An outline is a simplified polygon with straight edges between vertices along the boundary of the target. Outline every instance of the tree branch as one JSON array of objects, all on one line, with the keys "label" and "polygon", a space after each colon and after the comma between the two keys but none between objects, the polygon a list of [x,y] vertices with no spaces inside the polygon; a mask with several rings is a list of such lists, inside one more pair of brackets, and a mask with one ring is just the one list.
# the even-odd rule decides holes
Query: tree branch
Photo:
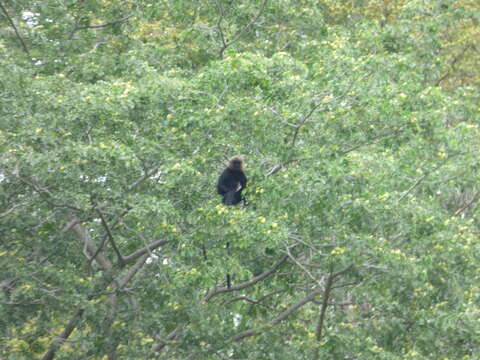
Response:
[{"label": "tree branch", "polygon": [[270,269],[255,277],[245,282],[232,286],[229,288],[227,287],[215,288],[206,295],[204,299],[205,302],[209,301],[212,298],[220,294],[230,292],[241,290],[249,287],[261,281],[271,275],[275,272],[287,262],[288,256],[284,256],[281,260]]},{"label": "tree branch", "polygon": [[[120,215],[119,214],[113,222],[110,228],[112,229],[116,227],[120,222],[121,220],[132,208],[129,204],[127,207]],[[96,252],[91,258],[89,262],[91,265],[91,263],[99,252],[102,251],[104,245],[108,237],[108,233],[106,233],[102,239],[102,240]]]},{"label": "tree branch", "polygon": [[281,170],[282,168],[291,163],[299,162],[304,160],[305,159],[297,158],[293,158],[281,163],[276,165],[271,169],[269,170],[265,176],[267,177],[272,175]]},{"label": "tree branch", "polygon": [[380,134],[371,138],[366,141],[341,151],[340,153],[341,155],[345,155],[362,147],[376,143],[376,140],[382,139],[398,135],[398,134],[403,132],[403,127],[400,128],[391,132],[387,133]]},{"label": "tree branch", "polygon": [[184,328],[184,325],[178,325],[175,329],[166,336],[165,339],[161,339],[158,344],[155,344],[152,349],[152,351],[159,353],[160,352],[169,344],[169,342],[175,339],[180,331]]},{"label": "tree branch", "polygon": [[431,173],[429,172],[427,172],[415,181],[415,183],[403,194],[397,201],[397,203],[401,202],[409,194],[419,185],[420,185],[423,180]]},{"label": "tree branch", "polygon": [[150,169],[146,168],[145,171],[144,175],[142,176],[132,184],[128,185],[127,190],[127,191],[131,191],[132,190],[137,186],[144,181],[148,179],[157,173],[159,169],[159,166],[151,168]]},{"label": "tree branch", "polygon": [[235,42],[239,40],[244,33],[250,30],[250,29],[257,21],[262,14],[269,0],[264,0],[259,11],[249,24],[246,25],[236,33],[230,41],[225,38],[222,27],[221,28],[221,23],[224,17],[223,11],[220,5],[219,6],[221,12],[221,16],[217,24],[217,28],[222,42],[222,46],[220,49],[219,55],[222,60],[225,50],[231,45]]},{"label": "tree branch", "polygon": [[370,75],[372,73],[368,71],[368,73],[361,77],[353,79],[342,94],[335,98],[325,102],[320,101],[317,103],[312,104],[312,108],[310,110],[307,114],[303,116],[299,123],[296,125],[290,145],[290,147],[294,148],[300,130],[305,124],[322,105],[324,105],[334,102],[332,101],[337,101],[343,98],[348,94],[355,83]]},{"label": "tree branch", "polygon": [[472,199],[462,206],[456,210],[453,216],[457,216],[459,215],[467,209],[475,202],[479,200],[480,196],[480,191],[478,192],[477,192],[473,195]]},{"label": "tree branch", "polygon": [[123,257],[124,264],[128,264],[132,262],[139,257],[147,253],[150,255],[150,252],[163,245],[169,242],[168,240],[156,240],[147,246],[132,253],[124,258]]},{"label": "tree branch", "polygon": [[61,346],[68,338],[78,325],[83,315],[84,309],[78,309],[67,325],[59,336],[54,339],[49,350],[45,354],[41,360],[50,360],[54,359],[55,354],[59,346]]},{"label": "tree branch", "polygon": [[2,213],[0,213],[0,218],[8,216],[13,212],[14,212],[16,208],[26,205],[28,204],[26,203],[18,203],[16,204],[15,204],[9,209]]},{"label": "tree branch", "polygon": [[150,254],[145,254],[144,256],[137,260],[137,262],[130,268],[125,276],[119,280],[116,280],[115,283],[116,283],[115,290],[123,288],[144,265],[149,255]]},{"label": "tree branch", "polygon": [[316,327],[316,341],[320,341],[322,337],[322,332],[324,321],[325,316],[331,292],[334,279],[333,275],[331,271],[327,279],[323,296],[323,300],[322,302],[319,320]]},{"label": "tree branch", "polygon": [[315,112],[322,104],[320,101],[319,103],[312,105],[312,106],[311,110],[307,113],[295,127],[295,128],[292,140],[290,146],[294,148],[300,130]]},{"label": "tree branch", "polygon": [[294,312],[306,304],[315,300],[315,297],[324,292],[324,297],[322,305],[321,322],[317,327],[317,339],[321,334],[321,329],[323,325],[323,320],[325,316],[325,312],[328,305],[329,296],[332,289],[332,286],[337,278],[353,268],[353,264],[335,273],[330,272],[330,274],[327,279],[327,285],[323,288],[319,287],[308,294],[308,295],[298,302],[292,305],[273,319],[265,324],[255,329],[243,331],[233,336],[231,340],[234,341],[239,341],[243,339],[257,334],[269,327],[276,325],[285,319]]},{"label": "tree branch", "polygon": [[234,302],[241,301],[243,300],[252,304],[257,305],[266,306],[261,304],[267,298],[283,292],[285,292],[285,290],[281,289],[282,290],[277,290],[267,294],[263,296],[256,300],[248,298],[249,297],[244,296],[240,296],[233,298],[227,300],[223,302],[223,305],[228,305]]},{"label": "tree branch", "polygon": [[99,214],[102,224],[106,230],[107,234],[108,234],[108,238],[113,249],[117,256],[120,267],[124,266],[125,263],[123,258],[118,248],[117,247],[112,234],[108,225],[100,209],[96,206],[95,209],[98,214]]},{"label": "tree branch", "polygon": [[230,339],[233,341],[239,341],[247,337],[255,335],[259,333],[266,328],[275,325],[279,323],[285,319],[294,312],[306,304],[314,300],[316,296],[317,296],[323,291],[321,288],[317,288],[300,301],[295,304],[291,306],[286,310],[278,315],[278,316],[267,323],[255,329],[246,330],[239,333],[235,335]]},{"label": "tree branch", "polygon": [[[54,339],[49,349],[45,354],[41,360],[53,360],[56,352],[61,345],[65,342],[81,321],[85,309],[79,308],[64,329],[61,334]],[[128,271],[123,278],[113,280],[114,296],[117,290],[122,289],[144,265],[148,255],[144,255],[144,257],[140,258]],[[91,294],[87,296],[87,300],[92,300],[95,295]],[[109,280],[105,285],[106,288],[110,282]],[[78,224],[73,226],[74,230]]]},{"label": "tree branch", "polygon": [[81,209],[71,205],[64,203],[55,203],[57,202],[51,200],[49,197],[53,198],[53,196],[48,188],[41,187],[41,186],[22,177],[17,173],[13,174],[22,182],[30,186],[45,202],[54,207],[62,207],[77,211],[81,211]]},{"label": "tree branch", "polygon": [[96,254],[94,258],[100,267],[104,270],[109,270],[113,267],[111,263],[102,253],[98,252],[95,246],[91,240],[88,233],[84,227],[80,225],[80,220],[74,217],[71,218],[73,225],[69,225],[74,231],[86,250],[89,258],[92,254]]},{"label": "tree branch", "polygon": [[445,74],[438,79],[435,83],[435,86],[439,86],[451,73],[455,68],[456,63],[462,59],[467,51],[468,50],[473,47],[470,43],[463,48],[459,54],[458,54],[451,60],[449,65],[450,67]]},{"label": "tree branch", "polygon": [[7,10],[2,3],[1,1],[0,3],[0,8],[9,22],[12,27],[13,28],[16,35],[16,36],[20,42],[25,53],[30,56],[29,50],[28,49],[24,41],[20,35],[12,19],[9,15],[7,11]]},{"label": "tree branch", "polygon": [[77,26],[72,30],[72,36],[76,31],[80,30],[87,29],[95,29],[102,28],[117,24],[123,22],[127,20],[134,15],[132,14],[130,14],[122,18],[109,22],[102,24],[95,25]]}]

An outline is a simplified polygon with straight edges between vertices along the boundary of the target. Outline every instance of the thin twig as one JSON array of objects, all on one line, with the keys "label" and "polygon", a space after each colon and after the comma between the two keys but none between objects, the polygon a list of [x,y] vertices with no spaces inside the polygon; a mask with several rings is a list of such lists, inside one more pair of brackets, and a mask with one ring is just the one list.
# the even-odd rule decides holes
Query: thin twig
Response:
[{"label": "thin twig", "polygon": [[321,102],[318,103],[313,105],[311,109],[301,120],[298,125],[295,126],[295,128],[292,140],[290,146],[294,147],[300,130],[309,119],[314,113],[322,104]]},{"label": "thin twig", "polygon": [[0,218],[5,217],[9,215],[13,212],[14,212],[16,208],[26,205],[28,204],[26,203],[20,203],[13,205],[11,208],[0,214]]},{"label": "thin twig", "polygon": [[251,279],[242,283],[232,286],[229,288],[227,287],[215,288],[211,291],[205,296],[204,301],[207,302],[212,298],[220,294],[229,292],[238,291],[249,287],[259,282],[273,274],[275,272],[287,262],[288,256],[284,256],[281,260],[270,269]]},{"label": "thin twig", "polygon": [[272,175],[281,170],[282,168],[291,163],[299,162],[304,160],[305,159],[297,158],[293,158],[281,163],[276,165],[271,169],[269,170],[265,176],[267,177]]},{"label": "thin twig", "polygon": [[260,305],[266,307],[265,305],[261,304],[263,301],[272,296],[287,291],[283,289],[280,289],[267,294],[263,296],[256,300],[248,298],[249,297],[244,296],[240,296],[230,299],[227,300],[223,302],[223,305],[228,305],[234,302],[241,301],[243,300],[252,304],[256,305]]},{"label": "thin twig", "polygon": [[259,11],[249,24],[246,25],[241,29],[233,36],[231,40],[227,40],[222,29],[221,24],[225,16],[222,8],[220,4],[217,4],[220,10],[221,15],[217,23],[217,27],[220,37],[222,44],[219,53],[220,58],[222,59],[224,55],[225,50],[231,45],[235,42],[239,40],[244,33],[250,30],[250,29],[257,21],[262,14],[269,0],[264,0]]},{"label": "thin twig", "polygon": [[291,252],[287,246],[287,253],[290,259],[301,269],[305,272],[311,280],[315,282],[319,285],[321,285],[321,282],[309,271],[291,254]]},{"label": "thin twig", "polygon": [[467,51],[468,50],[473,47],[470,43],[463,48],[461,52],[454,57],[451,61],[449,65],[450,67],[446,73],[442,76],[435,82],[435,86],[439,86],[451,73],[453,69],[454,71],[456,63],[462,59]]},{"label": "thin twig", "polygon": [[314,300],[316,296],[317,296],[324,290],[321,288],[317,288],[311,292],[304,298],[300,301],[292,305],[286,310],[281,313],[276,317],[270,321],[264,324],[257,328],[243,331],[233,336],[231,340],[234,341],[239,341],[245,338],[255,335],[259,333],[266,328],[275,325],[279,323],[285,319],[294,312],[306,304]]},{"label": "thin twig", "polygon": [[[84,312],[84,308],[78,308],[75,313],[72,317],[69,322],[65,327],[61,334],[56,337],[43,357],[42,360],[53,360],[56,352],[60,346],[64,343],[79,324],[82,318]],[[113,282],[115,291],[123,288],[144,265],[148,255],[145,255],[136,262],[121,279],[114,279]],[[94,299],[94,294],[89,294],[87,297],[87,301]],[[109,280],[104,286],[106,289],[111,282]]]},{"label": "thin twig", "polygon": [[371,138],[366,141],[341,151],[339,154],[344,155],[351,152],[356,150],[364,146],[370,145],[376,143],[376,140],[382,139],[398,135],[400,133],[403,131],[403,127],[388,133],[383,133],[378,135]]},{"label": "thin twig", "polygon": [[98,213],[101,220],[102,224],[106,231],[108,235],[108,238],[113,249],[117,256],[119,263],[121,267],[125,264],[124,259],[119,250],[117,247],[110,229],[101,211],[98,207],[95,207],[96,212]]},{"label": "thin twig", "polygon": [[[120,222],[123,217],[128,214],[128,213],[133,207],[127,204],[127,208],[119,215],[115,219],[110,227],[110,229],[114,229]],[[108,233],[105,233],[105,234],[97,250],[94,255],[90,258],[89,263],[90,264],[95,259],[99,252],[103,250],[103,247],[108,237]]]},{"label": "thin twig", "polygon": [[127,191],[131,191],[132,190],[137,186],[154,175],[158,173],[159,167],[160,166],[157,166],[150,169],[145,169],[145,171],[144,175],[134,182],[127,187]]},{"label": "thin twig", "polygon": [[1,1],[0,4],[0,8],[11,25],[14,30],[15,33],[21,44],[24,51],[30,56],[29,50],[28,49],[24,41],[20,35],[14,23],[12,18],[9,15],[7,11],[7,10],[2,3]]},{"label": "thin twig", "polygon": [[77,26],[72,30],[72,34],[77,31],[79,30],[88,29],[93,29],[102,28],[117,24],[123,22],[127,20],[133,16],[133,14],[130,14],[122,18],[109,22],[101,24],[95,25]]},{"label": "thin twig", "polygon": [[41,360],[52,360],[54,359],[57,348],[64,343],[75,329],[79,323],[83,315],[84,309],[78,309],[60,335],[54,339],[50,348],[45,354]]},{"label": "thin twig", "polygon": [[467,202],[464,206],[462,206],[457,210],[455,212],[453,216],[457,216],[459,215],[472,205],[472,204],[478,200],[479,200],[480,195],[480,191],[474,194],[471,200]]},{"label": "thin twig", "polygon": [[178,325],[175,329],[166,336],[165,339],[160,339],[158,344],[156,344],[152,347],[152,351],[159,353],[160,352],[173,340],[177,337],[178,333],[186,326],[183,323],[182,325]]},{"label": "thin twig", "polygon": [[133,261],[139,257],[147,253],[150,257],[152,251],[161,246],[169,242],[168,240],[156,240],[147,246],[134,252],[127,256],[123,258],[124,263],[127,264]]},{"label": "thin twig", "polygon": [[321,106],[340,100],[348,94],[355,83],[369,76],[372,72],[369,72],[363,76],[359,78],[353,79],[347,87],[342,94],[337,97],[325,102],[320,101],[313,104],[311,109],[307,114],[303,116],[299,123],[296,125],[290,145],[290,147],[294,147],[299,133],[301,129],[305,124]]},{"label": "thin twig", "polygon": [[438,169],[439,166],[436,166],[434,169],[428,172],[427,172],[416,180],[413,185],[409,186],[411,187],[395,202],[399,203],[405,198],[418,186],[422,183],[424,179],[434,171]]},{"label": "thin twig", "polygon": [[401,201],[419,185],[421,184],[426,177],[443,166],[445,165],[448,160],[458,156],[466,155],[471,154],[477,154],[479,150],[480,149],[474,148],[471,149],[467,151],[462,151],[455,153],[449,154],[439,163],[431,170],[426,172],[425,174],[415,181],[415,183],[395,202],[398,203]]},{"label": "thin twig", "polygon": [[99,266],[105,271],[110,270],[112,266],[111,262],[101,253],[97,250],[95,246],[91,240],[89,234],[86,230],[80,223],[81,222],[77,217],[72,217],[71,221],[72,225],[69,226],[76,234],[78,238],[83,245],[86,250],[86,256],[90,259],[91,254],[95,254],[94,258]]},{"label": "thin twig", "polygon": [[64,203],[56,203],[55,201],[51,201],[49,197],[53,198],[53,196],[48,188],[43,188],[39,185],[23,178],[21,177],[17,174],[14,175],[19,179],[19,180],[28,185],[47,203],[53,207],[62,207],[77,211],[81,211],[81,209],[72,205]]},{"label": "thin twig", "polygon": [[320,341],[322,337],[322,331],[326,312],[328,305],[329,300],[332,287],[334,281],[333,272],[333,268],[332,268],[328,277],[326,283],[323,295],[323,299],[321,307],[320,315],[319,320],[317,323],[316,330],[316,341]]}]

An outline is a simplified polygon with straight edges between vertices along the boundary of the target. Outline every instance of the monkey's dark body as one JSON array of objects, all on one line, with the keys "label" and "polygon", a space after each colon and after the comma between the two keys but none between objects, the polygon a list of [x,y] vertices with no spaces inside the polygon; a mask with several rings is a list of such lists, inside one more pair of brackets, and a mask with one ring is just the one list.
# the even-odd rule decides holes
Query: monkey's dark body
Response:
[{"label": "monkey's dark body", "polygon": [[[244,163],[242,158],[237,156],[232,158],[231,158],[227,167],[220,176],[217,183],[217,193],[223,196],[222,202],[226,205],[235,205],[241,202],[243,199],[241,194],[247,183],[247,179],[243,171],[243,167]],[[227,288],[231,289],[231,275],[227,272],[226,276],[227,284]],[[226,242],[226,247],[228,255],[230,254],[230,243]]]},{"label": "monkey's dark body", "polygon": [[229,205],[236,205],[242,201],[242,190],[246,187],[247,179],[244,173],[241,169],[234,169],[227,167],[220,176],[218,180],[217,187],[217,193],[223,196],[222,204]]}]

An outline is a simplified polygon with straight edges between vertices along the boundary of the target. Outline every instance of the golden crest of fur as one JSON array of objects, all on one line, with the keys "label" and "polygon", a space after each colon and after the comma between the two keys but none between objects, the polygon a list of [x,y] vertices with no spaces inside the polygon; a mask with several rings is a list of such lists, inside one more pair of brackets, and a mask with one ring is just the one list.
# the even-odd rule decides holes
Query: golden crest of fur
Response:
[{"label": "golden crest of fur", "polygon": [[243,171],[244,169],[244,160],[239,156],[234,156],[229,160],[229,164],[228,166],[230,169]]}]

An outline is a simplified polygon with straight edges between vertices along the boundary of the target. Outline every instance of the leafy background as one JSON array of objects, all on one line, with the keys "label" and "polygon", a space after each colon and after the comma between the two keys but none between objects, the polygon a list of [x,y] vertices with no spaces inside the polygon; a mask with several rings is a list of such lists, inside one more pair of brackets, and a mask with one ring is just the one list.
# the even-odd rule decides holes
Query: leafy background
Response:
[{"label": "leafy background", "polygon": [[[480,6],[476,0],[298,1],[209,0],[21,1],[0,2],[0,266],[0,358],[11,359],[475,359],[480,351],[479,163]],[[243,154],[248,178],[247,206],[224,207],[215,192],[215,182],[229,155]],[[226,289],[225,273],[233,274],[233,288]]]}]

